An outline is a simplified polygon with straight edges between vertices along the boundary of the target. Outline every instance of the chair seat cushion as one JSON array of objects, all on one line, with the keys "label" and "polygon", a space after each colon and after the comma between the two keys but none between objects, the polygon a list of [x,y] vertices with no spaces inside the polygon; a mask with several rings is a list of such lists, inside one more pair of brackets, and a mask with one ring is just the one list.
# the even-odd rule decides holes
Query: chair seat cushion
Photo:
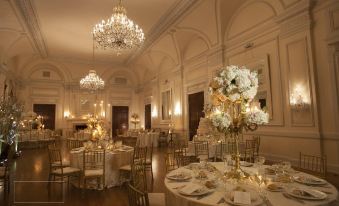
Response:
[{"label": "chair seat cushion", "polygon": [[64,167],[65,168],[61,169],[62,168],[58,169],[52,171],[53,174],[57,174],[61,175],[63,170],[63,174],[71,174],[80,172],[80,169],[71,167]]},{"label": "chair seat cushion", "polygon": [[91,176],[102,176],[104,174],[103,169],[87,169],[89,170],[85,170],[84,174],[86,177]]},{"label": "chair seat cushion", "polygon": [[120,166],[119,170],[131,171],[131,165],[125,165],[121,167]]},{"label": "chair seat cushion", "polygon": [[165,203],[165,194],[163,193],[148,193],[148,195],[150,206],[163,206],[167,205]]}]

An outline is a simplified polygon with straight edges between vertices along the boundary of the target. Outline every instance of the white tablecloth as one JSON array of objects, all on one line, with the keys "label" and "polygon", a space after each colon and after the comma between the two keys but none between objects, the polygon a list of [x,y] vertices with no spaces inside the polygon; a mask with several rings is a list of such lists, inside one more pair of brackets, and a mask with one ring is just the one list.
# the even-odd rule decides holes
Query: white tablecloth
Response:
[{"label": "white tablecloth", "polygon": [[[119,168],[122,166],[127,165],[131,163],[131,159],[133,155],[133,148],[129,147],[129,150],[125,151],[106,151],[105,162],[105,187],[109,187],[108,188],[121,185],[121,183],[119,177],[120,177]],[[83,169],[83,150],[78,150],[80,151],[71,151],[70,154],[70,160],[71,166],[76,168]]]},{"label": "white tablecloth", "polygon": [[[188,184],[188,182],[175,182],[171,181],[166,178],[165,180],[166,196],[166,205],[169,206],[209,206],[213,205],[216,206],[220,206],[229,205],[225,203],[221,204],[217,204],[224,195],[226,190],[224,185],[220,184],[211,195],[209,195],[199,200],[195,197],[184,196],[178,193],[178,189],[175,187]],[[269,199],[273,206],[307,206],[330,205],[337,205],[338,192],[333,185],[327,184],[329,188],[319,187],[312,187],[313,189],[317,189],[331,192],[325,200],[315,201],[310,201],[304,200],[304,205],[292,199],[288,199],[283,196],[281,192],[271,192],[267,191],[267,198]],[[220,171],[224,171],[225,169],[224,163],[220,162],[215,163],[211,163]],[[168,173],[171,175],[179,171],[189,172],[193,175],[193,171],[189,170],[182,167]],[[252,167],[250,168],[244,168],[242,169],[248,172],[254,172],[259,169]],[[288,183],[289,186],[298,186],[300,187],[304,185],[297,183]],[[192,177],[191,181],[197,182],[199,181]]]},{"label": "white tablecloth", "polygon": [[160,134],[156,132],[152,132],[150,133],[143,133],[139,134],[138,138],[138,142],[139,146],[144,147],[151,147],[151,146],[153,142],[153,147],[158,147],[159,135]]}]

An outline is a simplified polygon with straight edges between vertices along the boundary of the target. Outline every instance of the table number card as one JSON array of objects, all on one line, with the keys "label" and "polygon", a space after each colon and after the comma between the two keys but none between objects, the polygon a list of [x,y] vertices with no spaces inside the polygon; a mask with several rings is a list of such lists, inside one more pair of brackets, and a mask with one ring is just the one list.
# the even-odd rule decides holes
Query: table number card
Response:
[{"label": "table number card", "polygon": [[250,193],[248,192],[244,192],[236,191],[234,194],[234,203],[239,204],[249,205],[251,204],[251,200]]}]

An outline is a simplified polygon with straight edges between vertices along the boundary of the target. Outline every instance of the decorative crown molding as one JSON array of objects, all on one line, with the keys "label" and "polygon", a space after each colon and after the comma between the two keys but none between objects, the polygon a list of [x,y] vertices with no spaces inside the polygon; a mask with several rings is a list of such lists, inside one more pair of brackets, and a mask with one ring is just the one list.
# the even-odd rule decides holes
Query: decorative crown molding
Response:
[{"label": "decorative crown molding", "polygon": [[36,13],[34,10],[31,0],[14,0],[15,5],[19,10],[23,18],[25,25],[33,40],[35,46],[42,57],[47,57],[48,55],[47,49],[44,41],[43,36],[38,23]]},{"label": "decorative crown molding", "polygon": [[149,31],[145,41],[142,47],[140,48],[135,52],[130,55],[125,63],[129,64],[140,55],[150,47],[155,41],[157,39],[171,26],[185,13],[191,8],[199,2],[201,2],[197,0],[181,0],[171,9],[169,9]]}]

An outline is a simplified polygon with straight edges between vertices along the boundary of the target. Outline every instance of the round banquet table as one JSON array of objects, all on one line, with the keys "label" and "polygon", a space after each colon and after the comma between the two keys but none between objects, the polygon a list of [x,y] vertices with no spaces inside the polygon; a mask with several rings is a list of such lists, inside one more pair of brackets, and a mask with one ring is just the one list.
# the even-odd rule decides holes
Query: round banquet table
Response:
[{"label": "round banquet table", "polygon": [[[223,196],[224,198],[226,191],[226,187],[231,187],[231,183],[226,183],[226,185],[220,181],[218,181],[217,186],[213,193],[204,197],[200,199],[194,197],[186,196],[179,194],[178,189],[179,188],[192,182],[199,184],[199,180],[196,180],[193,175],[193,171],[185,167],[181,167],[168,173],[168,175],[174,175],[179,172],[187,172],[191,173],[192,177],[188,182],[178,182],[165,178],[166,198],[166,205],[169,206],[175,205],[186,206],[224,206],[229,204],[224,202],[219,204],[219,202]],[[305,187],[316,189],[322,191],[327,191],[327,197],[323,200],[318,200],[314,201],[304,200],[303,199],[304,203],[300,203],[293,199],[289,199],[283,196],[281,192],[271,192],[265,189],[263,190],[266,192],[266,196],[269,200],[272,206],[307,206],[334,205],[338,205],[338,192],[336,188],[332,185],[327,182],[326,187],[307,186],[299,183],[294,182],[292,183],[284,183],[291,187],[296,186],[300,188]],[[213,162],[212,165],[216,167],[218,171],[225,171],[226,167],[230,168],[232,167],[225,166],[223,162]],[[256,173],[258,170],[258,168],[254,166],[252,167],[242,167],[243,170],[250,173]],[[209,179],[213,179],[215,174],[205,171],[207,174]],[[297,173],[305,176],[309,176],[308,174],[302,173]]]},{"label": "round banquet table", "polygon": [[[113,150],[112,151],[106,150],[105,157],[105,182],[104,187],[108,188],[121,185],[122,183],[120,179],[120,175],[119,168],[122,166],[127,165],[131,163],[131,159],[133,155],[133,148],[125,145],[122,148]],[[84,148],[77,148],[70,151],[70,161],[71,167],[73,167],[78,168],[82,170],[83,168],[83,154]]]}]

